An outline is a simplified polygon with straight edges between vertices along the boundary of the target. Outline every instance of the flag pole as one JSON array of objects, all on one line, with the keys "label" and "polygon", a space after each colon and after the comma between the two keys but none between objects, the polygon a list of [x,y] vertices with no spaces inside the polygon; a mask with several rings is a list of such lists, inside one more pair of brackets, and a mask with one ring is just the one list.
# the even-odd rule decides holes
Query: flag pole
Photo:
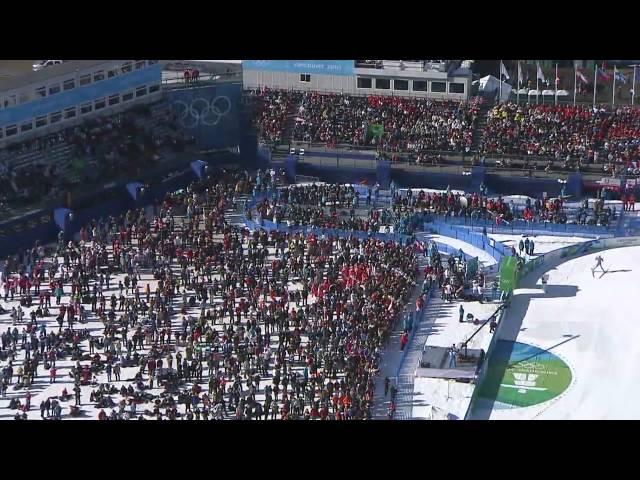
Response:
[{"label": "flag pole", "polygon": [[499,93],[498,104],[502,103],[501,102],[502,83],[502,60],[500,60],[499,69]]},{"label": "flag pole", "polygon": [[536,104],[539,104],[539,73],[538,75],[539,69],[539,64],[540,63],[536,62]]},{"label": "flag pole", "polygon": [[555,77],[555,105],[557,105],[558,101],[558,65],[556,62]]},{"label": "flag pole", "polygon": [[576,103],[577,85],[577,66],[574,61],[574,93],[573,104],[575,107]]},{"label": "flag pole", "polygon": [[596,94],[597,74],[597,63],[595,63],[594,66],[594,77],[593,104],[594,109],[596,105]]},{"label": "flag pole", "polygon": [[637,65],[634,65],[633,68],[633,77],[632,88],[631,103],[632,107],[634,105],[635,91],[636,71],[636,69]]},{"label": "flag pole", "polygon": [[617,68],[615,64],[614,67],[613,86],[612,91],[613,89],[612,98],[612,107],[615,106],[615,92],[616,78]]},{"label": "flag pole", "polygon": [[517,60],[518,64],[518,70],[517,75],[518,73],[518,83],[517,100],[517,105],[519,105],[520,86],[521,71],[520,68],[520,60]]}]

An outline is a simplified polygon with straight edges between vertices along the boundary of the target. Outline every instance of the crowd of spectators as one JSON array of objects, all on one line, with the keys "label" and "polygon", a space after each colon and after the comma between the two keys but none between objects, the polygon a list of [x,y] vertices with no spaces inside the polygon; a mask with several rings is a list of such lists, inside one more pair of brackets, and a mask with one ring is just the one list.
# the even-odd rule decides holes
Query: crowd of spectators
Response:
[{"label": "crowd of spectators", "polygon": [[[354,146],[374,146],[383,151],[406,152],[421,152],[428,150],[462,151],[472,146],[473,134],[481,101],[479,97],[469,102],[445,101],[436,101],[431,99],[385,96],[351,96],[339,94],[322,94],[314,92],[308,92],[303,94],[293,132],[294,141],[318,142],[333,146],[339,144],[348,144]],[[383,135],[374,135],[369,131],[371,125],[382,125],[384,129]]]},{"label": "crowd of spectators", "polygon": [[[441,192],[426,192],[422,190],[417,192],[410,189],[404,193],[394,192],[392,207],[395,215],[402,217],[417,212],[429,212],[441,215],[457,217],[467,217],[474,220],[494,220],[496,224],[507,223],[517,219],[532,222],[567,223],[569,220],[562,197],[556,198],[535,199],[527,198],[524,205],[518,205],[512,200],[506,201],[500,196],[493,198],[479,193]],[[608,224],[612,212],[603,208],[602,212],[585,208],[577,210],[575,219],[576,223]]]},{"label": "crowd of spectators", "polygon": [[608,226],[612,220],[617,219],[617,211],[604,204],[604,199],[598,199],[591,208],[586,200],[580,205],[570,210],[566,207],[564,197],[537,199],[526,198],[524,204],[516,204],[513,199],[506,201],[502,196],[490,197],[483,193],[437,192],[414,191],[409,188],[406,193],[394,192],[392,206],[394,215],[398,218],[406,218],[415,213],[428,212],[440,215],[456,217],[465,217],[475,220],[494,220],[496,224],[509,223],[515,220],[523,220],[529,222],[547,222],[560,224],[573,223],[588,225],[597,225]]},{"label": "crowd of spectators", "polygon": [[[356,206],[359,200],[359,194],[353,185],[337,184],[314,184],[307,185],[291,185],[287,188],[280,191],[279,199],[283,205],[293,204],[304,205],[329,206],[329,205],[346,208]],[[374,186],[372,191],[377,192],[379,187]],[[369,198],[368,205],[370,202],[370,193]]]},{"label": "crowd of spectators", "polygon": [[285,135],[285,131],[289,117],[295,111],[295,107],[300,100],[302,94],[298,92],[265,89],[252,92],[255,102],[255,112],[256,126],[262,140],[271,144],[278,144],[288,140]]},{"label": "crowd of spectators", "polygon": [[[77,126],[43,137],[7,146],[0,154],[0,185],[3,185],[0,201],[7,205],[31,202],[35,199],[57,196],[74,184],[106,180],[125,173],[140,174],[159,161],[166,152],[181,152],[196,140],[178,129],[174,114],[168,110],[156,118],[151,119],[150,107],[142,106],[113,116],[92,118]],[[58,157],[50,159],[51,151],[63,144],[71,147],[65,162]],[[24,165],[15,165],[14,158],[34,153],[35,160]],[[154,129],[161,124],[163,129]],[[38,178],[37,183],[32,180]]]},{"label": "crowd of spectators", "polygon": [[[380,366],[380,353],[416,281],[418,262],[415,246],[389,242],[246,230],[226,223],[225,214],[240,195],[252,193],[257,181],[246,172],[205,178],[166,198],[150,212],[144,209],[88,223],[80,232],[78,240],[66,242],[61,234],[55,254],[38,245],[6,260],[3,273],[5,301],[19,302],[22,313],[9,316],[13,324],[2,335],[2,402],[10,386],[9,408],[17,410],[16,419],[38,416],[31,399],[38,398],[42,419],[84,415],[101,419],[285,419],[371,419],[374,381]],[[73,396],[75,404],[63,407]]]},{"label": "crowd of spectators", "polygon": [[[386,154],[408,153],[416,164],[438,164],[438,150],[472,154],[474,132],[483,99],[477,96],[466,102],[438,101],[432,99],[386,96],[357,96],[272,90],[265,89],[254,94],[260,99],[257,116],[262,138],[270,142],[283,142],[288,134],[288,120],[297,107],[297,114],[291,135],[294,141],[324,144],[329,147],[346,144],[356,147],[375,147]],[[569,105],[519,104],[511,102],[497,105],[489,111],[483,136],[477,149],[478,157],[490,154],[518,155],[545,158],[547,163],[539,166],[534,160],[522,167],[527,170],[543,168],[547,171],[558,169],[568,171],[580,171],[590,164],[601,163],[603,173],[640,175],[640,110],[628,106],[611,109]],[[381,135],[378,125],[382,125],[383,131]]]},{"label": "crowd of spectators", "polygon": [[[369,209],[363,214],[353,206],[347,211],[341,210],[335,204],[328,207],[298,204],[283,205],[266,199],[256,205],[256,212],[258,223],[262,220],[268,220],[278,224],[285,224],[289,226],[313,226],[321,228],[339,229],[349,231],[380,232],[382,227],[387,227],[393,223],[393,217],[387,209]],[[251,213],[248,218],[252,219]]]},{"label": "crowd of spectators", "polygon": [[[619,173],[640,174],[638,160],[640,160],[640,110],[629,107],[622,107],[612,110],[584,106],[564,105],[542,105],[506,103],[495,106],[489,113],[480,152],[484,154],[509,154],[550,157],[550,161],[564,162],[564,168],[579,168],[592,163],[604,163],[603,173]],[[548,163],[546,168],[553,168]]]},{"label": "crowd of spectators", "polygon": [[559,160],[567,155],[592,157],[600,147],[605,137],[608,120],[606,111],[593,112],[591,107],[564,105],[517,105],[513,102],[495,106],[488,114],[483,143],[481,150],[487,153],[505,153],[554,157]]}]

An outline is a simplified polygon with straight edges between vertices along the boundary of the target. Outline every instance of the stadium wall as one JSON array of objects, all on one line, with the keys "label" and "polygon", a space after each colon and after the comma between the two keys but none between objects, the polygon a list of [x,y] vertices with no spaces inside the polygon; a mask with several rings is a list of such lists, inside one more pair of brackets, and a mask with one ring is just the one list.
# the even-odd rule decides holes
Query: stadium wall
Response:
[{"label": "stadium wall", "polygon": [[535,198],[539,196],[541,192],[546,192],[548,197],[554,197],[559,195],[563,185],[553,179],[540,179],[536,178],[503,176],[495,174],[486,174],[484,182],[488,189],[495,192],[516,193],[529,196]]},{"label": "stadium wall", "polygon": [[186,86],[182,88],[174,88],[166,90],[166,97],[179,125],[186,132],[194,136],[199,148],[205,150],[237,147],[241,144],[240,125],[240,106],[242,87],[239,83],[228,83],[224,84],[199,86]]},{"label": "stadium wall", "polygon": [[[391,180],[401,187],[424,187],[440,189],[446,189],[447,185],[453,189],[466,190],[477,189],[482,181],[492,193],[512,194],[517,193],[537,198],[541,192],[546,192],[550,198],[559,195],[563,185],[555,179],[549,178],[534,178],[522,176],[505,176],[497,174],[488,174],[483,171],[476,175],[463,175],[458,172],[453,173],[439,172],[408,164],[391,164]],[[351,150],[322,151],[316,150],[305,150],[304,159],[299,155],[293,155],[296,168],[299,172],[306,171],[325,172],[328,178],[338,178],[330,171],[338,170],[344,178],[342,182],[356,182],[365,170],[376,170],[377,162],[374,152]],[[583,189],[583,181],[581,176],[573,175],[571,185],[567,184],[567,193],[579,197]]]}]

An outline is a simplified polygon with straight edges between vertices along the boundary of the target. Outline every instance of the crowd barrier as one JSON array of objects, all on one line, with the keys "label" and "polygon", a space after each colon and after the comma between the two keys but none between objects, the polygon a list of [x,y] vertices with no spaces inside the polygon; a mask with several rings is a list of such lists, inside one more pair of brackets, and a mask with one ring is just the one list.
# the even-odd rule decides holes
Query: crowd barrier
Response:
[{"label": "crowd barrier", "polygon": [[428,216],[434,221],[439,221],[450,225],[454,225],[467,228],[476,231],[483,231],[485,228],[487,233],[498,234],[554,235],[559,236],[573,235],[592,236],[614,236],[614,231],[613,227],[600,226],[595,225],[561,224],[546,222],[528,222],[524,220],[514,220],[508,223],[504,222],[497,226],[494,220],[486,220],[468,217],[459,217],[429,213]]},{"label": "crowd barrier", "polygon": [[251,230],[261,230],[272,231],[276,230],[280,232],[295,233],[314,234],[320,236],[329,236],[342,238],[353,237],[363,240],[371,238],[386,241],[392,241],[407,245],[413,240],[412,236],[393,233],[358,231],[347,230],[331,228],[324,228],[313,226],[296,226],[284,224],[277,224],[271,221],[266,220],[256,221],[247,219],[245,215],[244,223]]},{"label": "crowd barrier", "polygon": [[[564,259],[567,261],[573,258],[603,250],[640,245],[640,236],[634,236],[631,237],[602,238],[573,245],[549,252],[538,256],[525,264],[519,275],[519,280],[546,264],[550,264],[559,260]],[[485,379],[491,357],[497,343],[501,335],[503,322],[507,320],[506,315],[508,307],[501,312],[499,319],[497,328],[492,338],[486,354],[485,359],[479,371],[474,391],[464,419],[469,419],[472,414],[473,409],[478,399],[478,394],[482,383]]]},{"label": "crowd barrier", "polygon": [[[414,339],[417,331],[426,314],[426,311],[430,303],[433,292],[434,289],[430,289],[426,298],[422,309],[417,317],[414,321],[409,337],[409,339],[405,348],[402,352],[401,359],[395,373],[396,387],[398,387],[399,383],[400,373],[405,363],[407,354],[410,349]],[[401,321],[404,320],[400,318],[396,321]],[[419,286],[415,287],[419,289]]]},{"label": "crowd barrier", "polygon": [[[245,212],[244,219],[245,225],[251,230],[261,230],[272,231],[276,230],[282,232],[311,234],[330,236],[342,238],[349,237],[353,237],[363,240],[374,238],[385,241],[392,241],[407,245],[415,238],[412,236],[399,233],[390,233],[349,230],[330,228],[324,228],[313,226],[296,226],[285,223],[276,223],[272,221],[264,219],[259,220],[248,220]],[[273,200],[277,198],[278,194],[278,189],[271,189],[267,191],[255,193],[245,206],[248,209],[254,208],[256,204],[262,201],[266,198]]]},{"label": "crowd barrier", "polygon": [[476,233],[470,230],[462,229],[436,221],[434,222],[424,222],[424,230],[431,231],[437,234],[457,239],[474,246],[486,252],[500,264],[502,257],[512,255],[511,249],[507,247],[500,242],[494,240],[484,235]]}]

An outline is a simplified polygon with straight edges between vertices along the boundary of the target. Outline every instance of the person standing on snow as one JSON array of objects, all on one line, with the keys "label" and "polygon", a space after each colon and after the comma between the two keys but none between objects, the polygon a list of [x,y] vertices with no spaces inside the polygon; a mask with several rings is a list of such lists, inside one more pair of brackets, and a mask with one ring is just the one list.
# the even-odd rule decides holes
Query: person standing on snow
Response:
[{"label": "person standing on snow", "polygon": [[602,264],[603,260],[603,258],[599,255],[598,255],[595,260],[596,260],[596,265],[591,269],[592,271],[592,276],[594,276],[595,271],[598,267],[602,270],[603,274],[606,273],[606,272]]}]

